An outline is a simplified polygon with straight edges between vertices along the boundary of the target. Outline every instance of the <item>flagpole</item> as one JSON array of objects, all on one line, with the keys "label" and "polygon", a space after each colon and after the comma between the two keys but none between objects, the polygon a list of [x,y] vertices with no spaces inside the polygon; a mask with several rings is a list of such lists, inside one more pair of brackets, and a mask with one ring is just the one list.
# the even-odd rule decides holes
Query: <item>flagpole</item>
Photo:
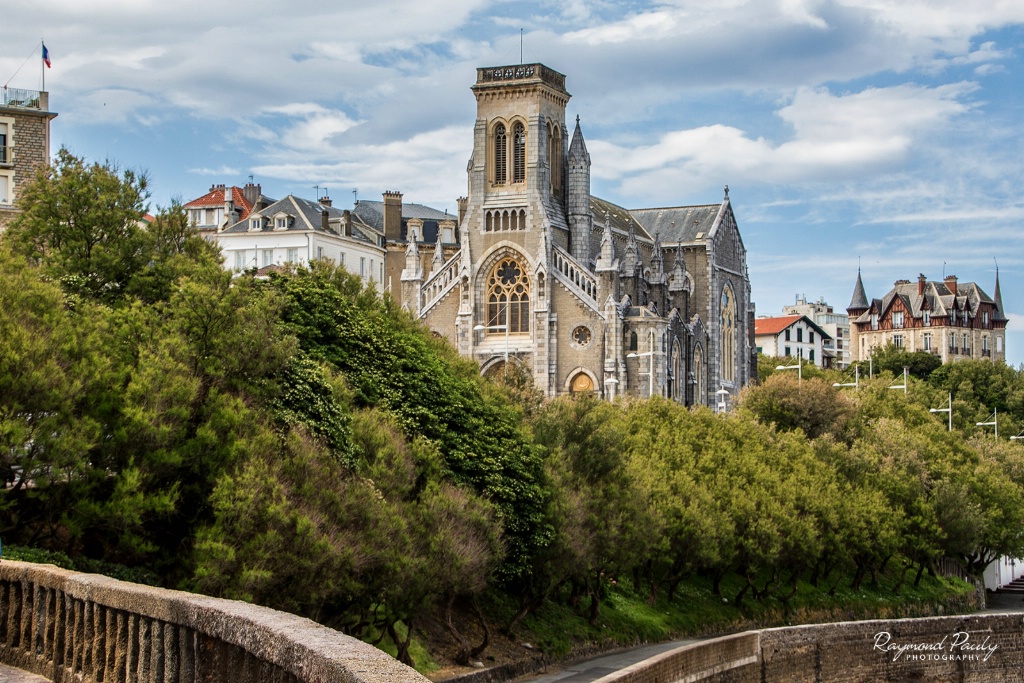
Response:
[{"label": "flagpole", "polygon": [[45,84],[45,59],[42,58],[45,53],[45,42],[41,38],[41,51],[42,49],[40,65],[41,69],[42,87],[42,91],[45,92],[46,91]]}]

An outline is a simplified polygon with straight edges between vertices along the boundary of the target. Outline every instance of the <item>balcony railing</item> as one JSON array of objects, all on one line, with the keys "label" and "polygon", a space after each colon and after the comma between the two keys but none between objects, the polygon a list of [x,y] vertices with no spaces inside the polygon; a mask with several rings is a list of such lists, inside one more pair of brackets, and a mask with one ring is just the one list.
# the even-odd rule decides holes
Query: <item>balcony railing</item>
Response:
[{"label": "balcony railing", "polygon": [[983,357],[990,357],[991,355],[991,350],[989,349],[983,349],[981,353]]},{"label": "balcony railing", "polygon": [[41,102],[41,93],[37,91],[24,89],[8,88],[5,87],[0,90],[0,106],[21,107],[33,109],[42,109]]}]

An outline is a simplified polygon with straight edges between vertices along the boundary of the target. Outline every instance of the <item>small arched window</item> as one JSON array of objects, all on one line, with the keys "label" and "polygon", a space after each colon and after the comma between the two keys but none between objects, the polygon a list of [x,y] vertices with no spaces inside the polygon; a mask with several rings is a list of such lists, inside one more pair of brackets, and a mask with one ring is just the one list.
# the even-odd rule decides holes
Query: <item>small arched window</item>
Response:
[{"label": "small arched window", "polygon": [[505,125],[500,123],[494,128],[494,184],[505,184],[507,179],[507,137]]},{"label": "small arched window", "polygon": [[525,179],[525,171],[526,139],[525,128],[521,122],[517,122],[513,128],[513,160],[512,183],[522,183]]}]

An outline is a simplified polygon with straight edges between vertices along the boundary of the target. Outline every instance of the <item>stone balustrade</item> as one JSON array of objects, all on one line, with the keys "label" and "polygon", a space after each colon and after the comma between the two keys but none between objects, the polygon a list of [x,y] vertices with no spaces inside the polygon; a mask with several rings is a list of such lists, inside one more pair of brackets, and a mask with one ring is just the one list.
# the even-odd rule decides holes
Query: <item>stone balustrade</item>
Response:
[{"label": "stone balustrade", "polygon": [[6,561],[0,562],[0,662],[41,675],[57,683],[212,683],[221,681],[283,683],[427,683],[424,677],[376,648],[304,618],[246,603],[133,584],[101,576],[72,572],[52,566]]},{"label": "stone balustrade", "polygon": [[1014,613],[846,622],[777,628],[745,632],[676,648],[599,679],[596,683],[819,683],[870,683],[890,681],[985,683],[995,682],[1018,683],[1024,681],[1024,614]]}]

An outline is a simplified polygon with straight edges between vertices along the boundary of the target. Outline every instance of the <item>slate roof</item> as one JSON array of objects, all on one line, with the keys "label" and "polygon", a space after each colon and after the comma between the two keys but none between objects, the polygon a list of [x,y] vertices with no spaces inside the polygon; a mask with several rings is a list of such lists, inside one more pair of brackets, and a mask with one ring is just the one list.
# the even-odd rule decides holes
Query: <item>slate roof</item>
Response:
[{"label": "slate roof", "polygon": [[637,238],[641,240],[653,241],[653,238],[633,216],[632,212],[611,202],[591,196],[591,211],[595,225],[604,225],[606,213],[611,223],[612,229],[627,234],[632,226]]},{"label": "slate roof", "polygon": [[[439,226],[439,222],[446,220],[458,221],[459,216],[421,204],[402,202],[402,216],[401,239],[407,241],[407,222],[410,218],[423,220],[423,234],[418,236],[418,243],[436,243]],[[364,200],[360,199],[352,210],[353,215],[357,215],[365,224],[380,232],[384,231],[383,201]]]},{"label": "slate roof", "polygon": [[850,322],[869,322],[872,310],[882,317],[898,297],[913,318],[921,318],[926,310],[934,317],[946,317],[953,310],[970,312],[971,316],[976,316],[981,302],[996,305],[993,320],[1005,320],[1002,310],[992,298],[988,296],[980,286],[973,282],[957,282],[954,289],[950,289],[953,279],[943,281],[925,281],[923,291],[919,295],[919,283],[906,280],[897,281],[892,289],[880,299],[874,299],[864,313]]},{"label": "slate roof", "polygon": [[670,244],[701,241],[708,238],[722,209],[722,204],[639,209],[629,212],[642,225],[647,234],[658,234],[662,242]]},{"label": "slate roof", "polygon": [[[260,217],[265,219],[261,232],[311,231],[337,234],[337,228],[345,212],[341,209],[334,207],[326,207],[319,202],[290,195],[259,211],[253,211],[247,218],[227,227],[223,232],[229,234],[248,233],[255,232],[249,229],[249,218]],[[352,219],[352,238],[377,245],[379,232],[375,232],[372,226],[366,225],[356,214],[349,214]],[[291,218],[288,228],[275,230],[274,217],[283,213]],[[322,214],[326,209],[330,226],[325,231],[322,220]]]}]

